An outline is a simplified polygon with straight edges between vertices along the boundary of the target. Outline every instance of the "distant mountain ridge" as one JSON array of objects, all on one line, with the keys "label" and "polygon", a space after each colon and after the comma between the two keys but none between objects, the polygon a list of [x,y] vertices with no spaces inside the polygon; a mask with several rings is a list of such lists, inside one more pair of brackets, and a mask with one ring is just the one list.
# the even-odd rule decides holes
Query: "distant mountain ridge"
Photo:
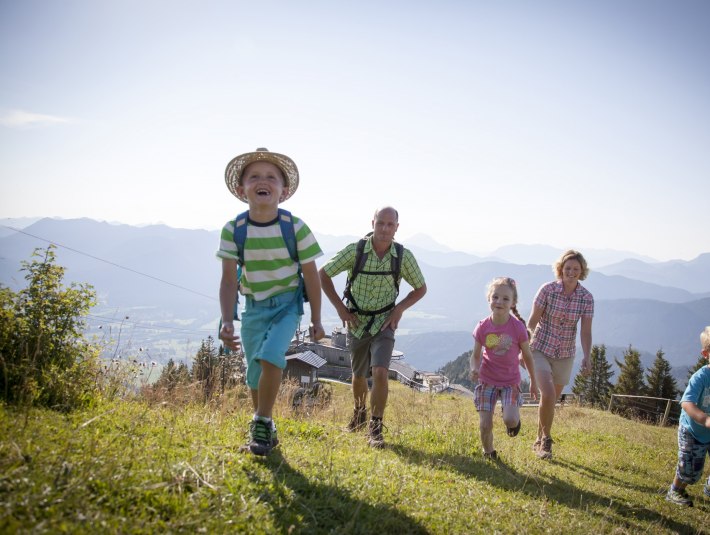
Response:
[{"label": "distant mountain ridge", "polygon": [[[128,314],[136,323],[130,333],[136,343],[159,345],[166,354],[187,339],[194,345],[209,334],[215,334],[220,311],[216,300],[222,264],[214,257],[219,241],[219,231],[176,229],[161,224],[141,227],[100,222],[89,219],[58,220],[45,218],[29,225],[22,231],[0,236],[0,283],[17,289],[24,283],[20,265],[36,247],[47,247],[47,240],[63,245],[57,249],[58,262],[67,268],[67,280],[90,283],[96,288],[101,305],[93,312],[96,316],[122,318]],[[702,254],[694,260],[652,263],[631,259],[593,270],[584,284],[595,296],[594,342],[621,347],[632,346],[652,354],[662,347],[673,364],[693,364],[697,358],[698,333],[710,322],[710,254]],[[428,295],[405,314],[398,335],[398,347],[408,348],[406,354],[424,369],[436,369],[470,348],[470,333],[477,322],[489,313],[485,298],[485,287],[494,276],[512,276],[518,283],[521,313],[527,318],[534,294],[541,284],[553,279],[551,265],[558,253],[544,245],[539,253],[525,245],[531,259],[541,253],[546,262],[520,264],[447,250],[443,245],[437,252],[421,248],[417,241],[426,237],[416,238],[405,244],[415,252],[427,280]],[[359,238],[354,236],[331,236],[315,232],[326,255],[318,260],[319,265],[344,245]],[[324,298],[323,320],[327,330],[341,324],[332,306]],[[343,290],[344,274],[336,278],[336,288]],[[511,254],[511,249],[500,248],[501,257]],[[410,289],[403,282],[401,296]],[[172,349],[166,349],[167,340],[173,340]],[[167,327],[150,329],[153,324]]]}]

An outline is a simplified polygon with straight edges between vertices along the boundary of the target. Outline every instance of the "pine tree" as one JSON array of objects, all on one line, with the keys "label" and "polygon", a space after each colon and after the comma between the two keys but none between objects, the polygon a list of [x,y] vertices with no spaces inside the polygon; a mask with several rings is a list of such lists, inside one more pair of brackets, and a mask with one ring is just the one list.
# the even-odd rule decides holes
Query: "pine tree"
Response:
[{"label": "pine tree", "polygon": [[[657,420],[661,421],[666,412],[669,408],[669,402],[663,400],[675,400],[679,393],[676,382],[671,373],[671,365],[664,357],[664,353],[660,348],[657,352],[653,365],[649,370],[646,376],[647,387],[646,388],[646,393],[649,397],[660,398],[649,401],[652,407]],[[678,407],[676,403],[675,407]]]},{"label": "pine tree", "polygon": [[707,366],[709,361],[701,354],[699,358],[694,367],[690,368],[687,377],[686,381],[686,385],[687,387],[687,382],[693,374],[705,366]]},{"label": "pine tree", "polygon": [[606,408],[613,386],[609,379],[614,375],[611,364],[606,360],[606,347],[603,345],[599,346],[595,345],[592,349],[590,357],[591,361],[591,370],[589,374],[585,375],[580,372],[575,378],[574,385],[572,390],[575,395],[585,404],[597,407]]},{"label": "pine tree", "polygon": [[[613,389],[613,393],[625,395],[638,396],[644,395],[646,387],[644,383],[644,370],[640,360],[640,353],[630,346],[624,353],[624,363],[615,358],[616,365],[620,368],[620,373],[616,384]],[[632,407],[638,404],[632,399],[626,398],[619,398],[619,404],[622,408],[621,412],[625,413],[629,416],[639,416],[640,412]]]},{"label": "pine tree", "polygon": [[218,352],[214,345],[214,340],[210,335],[207,339],[202,341],[199,349],[195,357],[192,369],[192,378],[196,381],[201,383],[206,402],[213,396],[215,387],[217,383],[219,371],[219,361]]},{"label": "pine tree", "polygon": [[653,365],[649,370],[646,376],[646,395],[653,397],[669,399],[675,399],[679,392],[677,386],[677,384],[671,373],[671,365],[664,357],[664,353],[660,348],[657,352]]}]

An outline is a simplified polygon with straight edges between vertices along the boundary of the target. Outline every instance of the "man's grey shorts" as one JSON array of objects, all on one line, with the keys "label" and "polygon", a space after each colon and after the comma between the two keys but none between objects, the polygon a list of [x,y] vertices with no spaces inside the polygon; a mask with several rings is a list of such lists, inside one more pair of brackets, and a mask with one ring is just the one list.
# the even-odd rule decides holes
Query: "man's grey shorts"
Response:
[{"label": "man's grey shorts", "polygon": [[388,328],[383,331],[378,332],[374,336],[368,333],[363,334],[363,338],[350,337],[351,364],[353,375],[357,377],[369,377],[371,367],[378,366],[389,368],[395,341],[393,329]]}]

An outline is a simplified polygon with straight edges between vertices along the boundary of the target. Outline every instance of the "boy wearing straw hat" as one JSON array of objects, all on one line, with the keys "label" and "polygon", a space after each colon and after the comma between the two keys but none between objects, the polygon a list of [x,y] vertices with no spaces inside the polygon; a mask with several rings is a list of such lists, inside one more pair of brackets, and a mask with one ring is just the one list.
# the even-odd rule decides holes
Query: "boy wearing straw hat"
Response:
[{"label": "boy wearing straw hat", "polygon": [[[240,257],[235,239],[235,219],[228,221],[222,231],[218,256],[222,261],[222,275],[219,293],[222,322],[219,337],[228,349],[233,350],[243,347],[247,366],[246,381],[251,393],[255,412],[249,428],[249,443],[244,447],[256,455],[267,455],[278,443],[272,413],[286,363],[285,354],[303,315],[303,290],[300,285],[299,262],[310,306],[311,321],[309,330],[312,341],[325,336],[321,320],[321,290],[315,259],[323,254],[312,232],[302,220],[292,217],[298,255],[298,263],[292,259],[281,230],[279,204],[292,196],[298,187],[299,175],[295,163],[287,156],[260,148],[255,151],[239,155],[229,162],[225,174],[227,188],[240,200],[249,204],[240,279],[236,276]],[[246,297],[241,322],[241,336],[236,334],[233,321],[235,304],[238,290]]]}]

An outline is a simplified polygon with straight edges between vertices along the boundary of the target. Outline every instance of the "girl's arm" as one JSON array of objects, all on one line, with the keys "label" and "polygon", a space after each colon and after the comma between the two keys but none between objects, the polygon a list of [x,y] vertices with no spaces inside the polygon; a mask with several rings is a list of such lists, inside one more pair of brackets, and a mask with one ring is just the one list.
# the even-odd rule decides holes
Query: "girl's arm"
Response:
[{"label": "girl's arm", "polygon": [[470,359],[470,378],[474,383],[478,383],[480,369],[482,358],[482,347],[480,343],[476,340]]},{"label": "girl's arm", "polygon": [[692,418],[695,422],[708,428],[710,428],[710,415],[706,413],[702,410],[694,403],[690,401],[684,401],[681,405],[690,418]]},{"label": "girl's arm", "polygon": [[311,319],[309,332],[312,342],[323,338],[325,334],[321,321],[321,286],[318,272],[315,261],[304,263],[301,267],[309,303],[311,314]]},{"label": "girl's arm", "polygon": [[530,393],[533,399],[538,399],[538,392],[535,374],[534,363],[530,346],[528,340],[520,344],[521,353],[527,370],[530,376]]}]

